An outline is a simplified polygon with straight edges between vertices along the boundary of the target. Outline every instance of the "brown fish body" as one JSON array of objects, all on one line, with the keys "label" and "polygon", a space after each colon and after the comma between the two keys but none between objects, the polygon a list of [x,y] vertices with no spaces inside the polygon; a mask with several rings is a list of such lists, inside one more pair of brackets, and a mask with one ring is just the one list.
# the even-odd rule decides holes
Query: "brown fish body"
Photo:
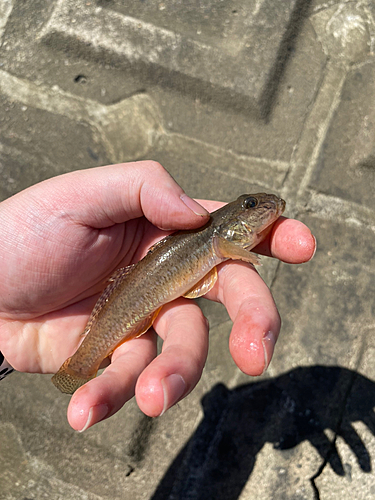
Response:
[{"label": "brown fish body", "polygon": [[212,213],[210,220],[204,227],[195,230],[178,232],[165,238],[151,248],[148,254],[136,264],[117,271],[99,299],[90,317],[84,332],[86,336],[75,354],[66,360],[52,380],[62,392],[73,393],[76,389],[95,376],[102,361],[121,343],[141,335],[151,326],[162,306],[181,296],[192,298],[198,297],[208,292],[217,280],[216,266],[227,259],[239,259],[257,264],[257,257],[248,250],[258,244],[264,237],[266,228],[280,216],[285,207],[285,202],[275,196],[261,193],[256,195],[243,195],[233,202]]},{"label": "brown fish body", "polygon": [[[173,245],[169,245],[169,237],[164,240],[152,250],[138,263],[130,267],[129,272],[114,277],[112,282],[106,289],[104,302],[90,327],[89,331],[76,354],[71,358],[70,367],[83,375],[92,376],[92,372],[96,373],[101,362],[128,334],[134,337],[141,334],[139,330],[142,323],[161,307],[184,294],[203,276],[216,264],[217,260],[209,250],[203,254],[193,250],[189,235],[179,235]],[[107,353],[103,359],[103,352]],[[180,272],[183,266],[184,273]]]}]

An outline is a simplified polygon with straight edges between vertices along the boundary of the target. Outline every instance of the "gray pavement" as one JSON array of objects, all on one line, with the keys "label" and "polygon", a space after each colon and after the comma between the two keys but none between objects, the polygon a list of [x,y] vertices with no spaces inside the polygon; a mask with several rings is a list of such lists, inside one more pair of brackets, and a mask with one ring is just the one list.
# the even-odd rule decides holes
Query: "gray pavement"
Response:
[{"label": "gray pavement", "polygon": [[231,323],[221,306],[199,300],[211,326],[210,354],[202,379],[191,395],[158,420],[143,416],[133,401],[112,418],[79,435],[71,430],[65,418],[68,397],[55,390],[48,376],[15,373],[0,383],[0,498],[6,500],[118,500],[206,500],[315,500],[375,498],[374,462],[375,458],[375,339],[374,303],[375,183],[375,5],[373,1],[227,0],[136,2],[121,0],[0,0],[0,200],[45,178],[76,169],[145,158],[160,161],[191,196],[231,200],[243,193],[264,190],[280,194],[287,200],[287,213],[309,224],[317,238],[319,248],[312,262],[294,267],[264,258],[261,272],[271,287],[283,319],[282,335],[268,372],[257,380],[243,375],[232,362],[227,347]]}]

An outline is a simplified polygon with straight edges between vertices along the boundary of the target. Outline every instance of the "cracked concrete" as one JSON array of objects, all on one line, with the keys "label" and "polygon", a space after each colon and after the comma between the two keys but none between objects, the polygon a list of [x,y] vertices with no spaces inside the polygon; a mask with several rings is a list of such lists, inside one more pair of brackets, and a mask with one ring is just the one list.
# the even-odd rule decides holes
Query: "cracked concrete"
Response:
[{"label": "cracked concrete", "polygon": [[271,287],[283,319],[282,336],[267,374],[253,380],[236,369],[227,348],[231,322],[221,306],[198,300],[211,325],[210,353],[202,379],[191,395],[160,418],[152,420],[142,415],[133,401],[115,416],[79,436],[66,423],[67,398],[55,390],[48,377],[15,373],[0,383],[0,490],[5,499],[131,499],[305,500],[368,499],[375,495],[374,464],[375,451],[374,318],[375,169],[373,140],[375,132],[374,81],[375,6],[372,1],[289,0],[285,2],[228,0],[205,0],[195,4],[170,1],[137,3],[124,0],[37,0],[31,2],[4,0],[0,5],[0,200],[52,175],[114,162],[151,158],[161,162],[191,196],[230,200],[242,193],[269,189],[287,199],[287,215],[299,218],[311,227],[319,243],[314,261],[294,267],[264,258],[261,273]]}]

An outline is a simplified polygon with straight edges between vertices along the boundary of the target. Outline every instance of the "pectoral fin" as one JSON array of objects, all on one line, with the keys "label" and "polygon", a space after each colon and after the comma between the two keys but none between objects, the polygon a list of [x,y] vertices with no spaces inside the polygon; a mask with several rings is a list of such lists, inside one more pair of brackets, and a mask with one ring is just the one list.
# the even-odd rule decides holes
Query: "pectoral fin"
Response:
[{"label": "pectoral fin", "polygon": [[216,282],[218,276],[216,266],[210,272],[185,294],[184,293],[184,297],[191,299],[197,298],[204,295],[210,291],[213,287]]},{"label": "pectoral fin", "polygon": [[241,260],[250,263],[254,265],[260,265],[261,263],[260,258],[256,255],[245,249],[223,238],[217,237],[214,240],[214,246],[216,254],[220,257],[225,258],[236,260]]}]

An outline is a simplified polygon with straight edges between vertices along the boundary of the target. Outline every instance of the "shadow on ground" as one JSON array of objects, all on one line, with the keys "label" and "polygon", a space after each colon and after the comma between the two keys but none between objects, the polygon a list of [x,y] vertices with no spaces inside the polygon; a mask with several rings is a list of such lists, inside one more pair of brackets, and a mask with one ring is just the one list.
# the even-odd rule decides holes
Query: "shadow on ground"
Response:
[{"label": "shadow on ground", "polygon": [[306,439],[312,444],[322,457],[322,464],[329,463],[337,475],[344,475],[343,465],[335,447],[335,440],[329,440],[324,431],[329,428],[338,436],[342,437],[356,456],[359,465],[364,472],[371,472],[370,454],[352,425],[356,421],[363,421],[375,435],[375,423],[373,409],[375,405],[375,383],[351,370],[339,367],[314,366],[298,368],[276,378],[248,384],[229,391],[224,385],[217,385],[202,400],[204,417],[195,433],[170,467],[151,500],[193,499],[197,500],[211,498],[219,500],[236,500],[251,475],[258,453],[268,441],[278,450],[290,450]]}]

